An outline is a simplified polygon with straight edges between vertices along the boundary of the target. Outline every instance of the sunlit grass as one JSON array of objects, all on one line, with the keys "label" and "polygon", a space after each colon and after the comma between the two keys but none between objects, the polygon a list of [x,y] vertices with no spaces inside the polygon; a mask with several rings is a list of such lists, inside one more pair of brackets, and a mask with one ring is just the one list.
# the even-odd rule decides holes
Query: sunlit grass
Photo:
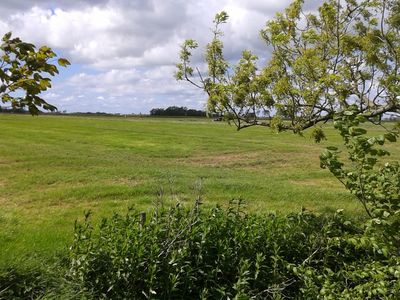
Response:
[{"label": "sunlit grass", "polygon": [[[286,213],[299,210],[303,207],[317,212],[332,211],[342,207],[351,214],[361,213],[358,203],[328,172],[319,168],[319,153],[326,145],[340,145],[340,138],[329,125],[326,131],[329,140],[315,145],[308,132],[302,137],[288,133],[277,134],[265,128],[250,128],[239,132],[227,124],[201,119],[99,118],[75,117],[0,115],[0,131],[1,135],[0,152],[0,241],[1,247],[0,262],[6,262],[11,257],[36,252],[47,256],[63,250],[71,237],[74,219],[82,217],[84,210],[92,210],[97,217],[110,215],[114,211],[122,212],[131,206],[144,210],[149,209],[156,199],[157,191],[162,189],[166,198],[190,204],[198,192],[197,184],[201,181],[204,206],[225,205],[232,199],[245,199],[248,211]],[[398,157],[398,145],[391,145],[394,158]],[[375,132],[384,130],[370,126]]]}]

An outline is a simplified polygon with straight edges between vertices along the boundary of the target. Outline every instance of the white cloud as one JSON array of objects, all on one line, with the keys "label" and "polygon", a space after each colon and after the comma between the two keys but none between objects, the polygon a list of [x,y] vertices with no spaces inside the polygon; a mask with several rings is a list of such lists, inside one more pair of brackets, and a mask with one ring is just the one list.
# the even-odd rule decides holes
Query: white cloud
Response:
[{"label": "white cloud", "polygon": [[42,44],[48,44],[56,48],[67,49],[69,53],[75,58],[85,61],[94,61],[97,59],[103,59],[112,53],[118,51],[118,45],[109,39],[109,32],[118,26],[119,18],[118,13],[114,10],[108,7],[101,9],[97,7],[88,7],[82,11],[78,10],[67,11],[60,9],[53,10],[34,7],[29,10],[17,13],[9,17],[9,22],[14,29],[15,34],[20,36],[26,40],[32,40],[37,43]]},{"label": "white cloud", "polygon": [[155,106],[182,105],[197,107],[203,106],[205,96],[190,85],[183,83],[178,83],[173,79],[174,65],[178,58],[179,44],[187,38],[194,38],[200,42],[199,52],[193,56],[193,62],[200,63],[203,58],[204,47],[211,37],[210,30],[215,13],[225,9],[230,16],[229,22],[223,25],[226,57],[233,60],[237,60],[242,49],[252,49],[261,57],[268,55],[268,50],[259,37],[259,31],[268,19],[288,4],[289,0],[275,1],[253,0],[244,1],[238,0],[203,1],[187,0],[82,0],[78,1],[62,0],[58,1],[42,0],[6,0],[0,2],[0,9],[7,12],[0,15],[0,29],[4,32],[11,30],[22,39],[39,45],[46,44],[59,51],[72,62],[73,66],[61,76],[62,80],[56,80],[50,93],[45,94],[49,101],[69,110],[97,111],[102,110],[126,112],[137,111],[145,112]]}]

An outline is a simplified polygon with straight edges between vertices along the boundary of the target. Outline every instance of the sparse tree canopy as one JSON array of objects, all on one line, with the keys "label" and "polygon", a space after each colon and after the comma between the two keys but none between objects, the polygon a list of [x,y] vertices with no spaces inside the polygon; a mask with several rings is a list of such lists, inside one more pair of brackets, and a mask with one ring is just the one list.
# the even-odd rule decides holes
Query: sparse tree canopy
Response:
[{"label": "sparse tree canopy", "polygon": [[[228,15],[224,12],[217,14],[214,20],[213,39],[207,46],[205,55],[208,66],[208,74],[202,74],[199,69],[191,66],[190,59],[192,52],[199,45],[193,40],[186,40],[181,47],[180,59],[175,76],[179,80],[186,80],[208,93],[208,110],[223,113],[225,119],[234,123],[238,129],[256,125],[260,125],[282,130],[289,130],[299,132],[318,123],[331,120],[336,113],[346,110],[350,106],[356,105],[358,114],[362,114],[370,120],[378,122],[383,114],[389,112],[400,113],[400,2],[396,0],[344,0],[329,0],[322,4],[316,13],[309,13],[303,10],[303,0],[295,0],[284,12],[276,15],[275,19],[268,21],[260,36],[272,50],[269,62],[260,70],[257,65],[258,57],[248,50],[243,51],[240,61],[231,67],[223,55],[222,31],[219,26],[227,21]],[[323,138],[323,134],[317,135],[316,140]]]},{"label": "sparse tree canopy", "polygon": [[[19,109],[27,107],[31,114],[38,114],[40,107],[46,110],[55,111],[56,107],[48,103],[38,95],[51,87],[51,79],[42,75],[46,73],[49,77],[58,74],[57,66],[50,61],[57,56],[48,46],[42,46],[37,51],[33,44],[27,43],[22,41],[18,38],[11,38],[11,33],[6,33],[2,39],[2,43],[0,47],[0,96],[3,103],[10,103],[12,108]],[[59,66],[66,66],[70,64],[69,61],[60,57],[57,61]]]}]

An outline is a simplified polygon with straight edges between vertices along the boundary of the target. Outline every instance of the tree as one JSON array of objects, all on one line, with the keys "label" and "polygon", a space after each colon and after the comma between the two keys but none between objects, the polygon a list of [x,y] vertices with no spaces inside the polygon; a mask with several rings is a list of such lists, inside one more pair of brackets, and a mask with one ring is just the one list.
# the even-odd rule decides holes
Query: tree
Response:
[{"label": "tree", "polygon": [[[282,13],[278,13],[275,19],[268,21],[265,28],[261,31],[261,37],[273,50],[269,61],[263,68],[258,68],[257,63],[258,57],[248,50],[243,51],[240,61],[232,67],[224,57],[220,26],[228,20],[228,15],[224,12],[217,14],[214,20],[213,38],[206,48],[205,59],[209,70],[204,75],[199,68],[192,67],[190,60],[193,50],[199,46],[195,40],[186,40],[181,47],[180,58],[175,76],[178,80],[185,80],[204,90],[208,96],[208,111],[222,113],[225,119],[234,123],[238,130],[251,126],[259,125],[274,128],[278,130],[291,130],[298,133],[319,123],[332,120],[336,114],[346,110],[351,106],[356,108],[356,114],[362,115],[370,121],[379,122],[384,113],[400,113],[400,2],[395,0],[343,0],[328,0],[319,7],[317,13],[308,13],[303,10],[303,0],[296,0]],[[314,136],[318,142],[324,138],[323,132],[317,128]]]},{"label": "tree", "polygon": [[[222,113],[225,119],[234,123],[238,129],[259,125],[298,133],[319,123],[333,120],[335,128],[339,131],[348,155],[348,161],[344,164],[337,147],[328,147],[321,155],[321,167],[326,168],[358,199],[369,216],[375,219],[377,224],[383,224],[385,235],[389,235],[400,250],[400,238],[397,231],[400,221],[400,168],[398,162],[382,164],[377,162],[379,158],[390,153],[378,147],[387,142],[395,142],[400,134],[399,127],[377,137],[368,137],[365,129],[359,126],[368,121],[378,125],[386,113],[400,114],[400,0],[328,0],[319,7],[317,13],[307,13],[303,11],[303,0],[295,0],[284,12],[276,15],[261,32],[262,37],[272,50],[270,61],[260,70],[257,65],[257,56],[247,50],[243,51],[240,61],[231,67],[223,55],[222,31],[218,28],[229,19],[225,11],[217,14],[214,20],[213,38],[206,49],[207,74],[202,74],[199,68],[194,69],[190,64],[191,51],[199,46],[194,40],[186,40],[181,47],[180,58],[175,76],[179,80],[185,80],[208,93],[208,111]],[[325,138],[323,131],[318,127],[313,134],[317,143]]]},{"label": "tree", "polygon": [[[1,83],[0,88],[0,96],[3,103],[10,103],[13,109],[21,109],[28,107],[30,113],[34,115],[39,113],[39,108],[43,108],[44,110],[55,111],[56,107],[50,104],[40,97],[40,93],[45,91],[51,87],[51,79],[42,75],[45,74],[52,76],[58,73],[57,66],[51,62],[56,56],[52,49],[46,46],[42,46],[37,50],[33,44],[27,43],[22,41],[18,38],[11,38],[11,31],[2,37],[2,43],[0,47],[0,79]],[[58,65],[65,67],[71,63],[62,57],[57,60]]]}]

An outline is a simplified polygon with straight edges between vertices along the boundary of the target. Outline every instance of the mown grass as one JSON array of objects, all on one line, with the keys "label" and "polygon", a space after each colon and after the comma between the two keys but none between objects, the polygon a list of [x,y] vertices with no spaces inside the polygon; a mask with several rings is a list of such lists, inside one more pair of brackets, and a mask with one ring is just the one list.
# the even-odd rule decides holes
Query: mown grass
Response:
[{"label": "mown grass", "polygon": [[[299,210],[303,207],[316,212],[330,211],[343,208],[350,213],[358,214],[361,210],[357,202],[328,172],[319,168],[319,153],[324,146],[341,144],[339,138],[332,128],[327,128],[328,141],[316,145],[306,132],[304,138],[287,132],[278,134],[264,128],[251,128],[238,132],[227,124],[201,119],[108,118],[94,117],[0,115],[0,246],[0,265],[32,253],[41,256],[48,257],[59,251],[63,251],[71,238],[74,220],[81,217],[84,210],[92,210],[97,217],[108,215],[113,211],[124,211],[129,207],[146,210],[151,206],[161,189],[170,201],[192,202],[198,192],[196,187],[200,178],[202,185],[202,195],[205,205],[227,204],[230,199],[245,199],[249,211],[286,213]],[[391,145],[392,151],[397,158],[398,145]],[[383,129],[373,127],[375,132]]]}]

